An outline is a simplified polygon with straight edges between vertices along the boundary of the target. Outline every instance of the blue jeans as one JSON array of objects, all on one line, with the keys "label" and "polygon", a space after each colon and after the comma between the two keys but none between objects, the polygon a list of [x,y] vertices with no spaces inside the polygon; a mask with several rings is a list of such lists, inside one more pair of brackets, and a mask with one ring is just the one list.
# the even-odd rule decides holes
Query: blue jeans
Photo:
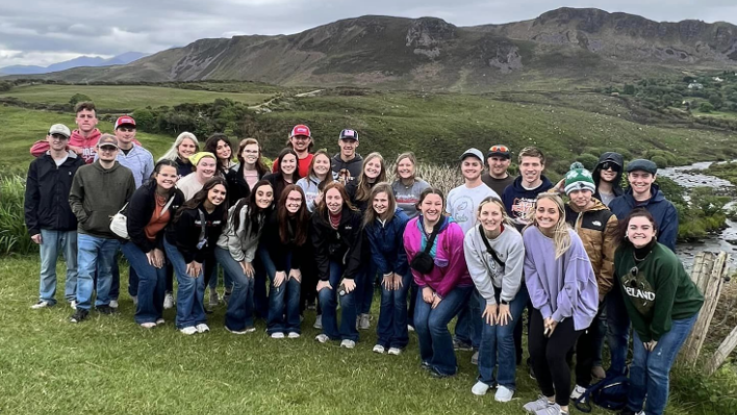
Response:
[{"label": "blue jeans", "polygon": [[318,292],[318,297],[322,312],[322,317],[323,333],[331,339],[335,340],[340,339],[357,341],[359,336],[356,324],[357,310],[355,300],[356,290],[340,296],[340,301],[342,313],[340,328],[338,328],[337,315],[337,304],[338,290],[343,273],[344,266],[334,261],[330,261],[329,281],[332,288],[324,288]]},{"label": "blue jeans", "polygon": [[254,312],[257,317],[265,319],[268,317],[268,312],[269,304],[267,290],[266,291],[267,272],[265,264],[265,258],[270,260],[268,252],[265,247],[259,246],[253,263],[255,271],[253,294],[254,302]]},{"label": "blue jeans", "polygon": [[291,266],[291,253],[287,255],[286,264],[286,278],[279,287],[274,287],[274,282],[276,271],[273,261],[269,258],[268,264],[265,264],[269,278],[271,282],[269,293],[269,310],[267,322],[267,334],[279,333],[301,333],[300,324],[300,305],[301,283],[292,278],[287,280]]},{"label": "blue jeans", "polygon": [[178,329],[195,326],[199,324],[207,322],[203,301],[205,287],[203,271],[195,278],[190,277],[186,271],[187,265],[183,257],[176,247],[172,245],[165,239],[164,242],[165,251],[174,268],[178,284],[177,293],[177,304],[176,325]]},{"label": "blue jeans", "polygon": [[629,346],[630,319],[627,312],[619,287],[615,287],[608,294],[606,300],[606,310],[608,330],[607,335],[611,358],[611,365],[608,372],[619,374],[625,374],[626,370],[626,363]]},{"label": "blue jeans", "polygon": [[663,334],[652,352],[648,352],[644,347],[643,343],[635,330],[633,345],[633,363],[630,369],[630,379],[631,385],[629,390],[627,407],[635,412],[641,411],[646,397],[645,408],[645,415],[662,415],[668,401],[669,385],[669,373],[678,353],[688,336],[698,316],[698,313],[689,318],[678,320],[673,320],[671,330]]},{"label": "blue jeans", "polygon": [[419,289],[415,307],[414,326],[418,336],[421,360],[435,371],[441,375],[450,376],[457,372],[457,363],[453,345],[453,340],[448,329],[448,324],[461,310],[475,288],[471,286],[455,287],[448,293],[434,310],[430,304],[426,303],[422,297],[423,287]]},{"label": "blue jeans", "polygon": [[[229,273],[227,268],[223,267],[223,284],[227,292],[231,292],[233,285],[233,276]],[[210,290],[214,290],[217,288],[218,278],[218,272],[214,271],[209,280],[208,286]],[[214,269],[217,270],[217,267]]]},{"label": "blue jeans", "polygon": [[155,322],[163,316],[163,303],[165,294],[166,276],[166,267],[156,268],[149,264],[146,254],[137,246],[132,241],[122,244],[121,249],[130,264],[132,269],[136,270],[137,280],[138,285],[136,291],[138,298],[134,320],[139,324]]},{"label": "blue jeans", "polygon": [[[528,300],[527,289],[521,288],[515,297],[509,304],[509,308],[512,320],[503,326],[498,324],[490,325],[483,321],[481,341],[479,348],[479,359],[478,363],[479,375],[479,381],[483,382],[490,386],[494,386],[494,369],[498,364],[498,369],[496,381],[501,385],[511,390],[516,390],[515,376],[516,372],[515,343],[513,335],[516,323],[520,320]],[[500,304],[501,289],[495,290],[496,304]],[[484,306],[487,302],[482,298]]]},{"label": "blue jeans", "polygon": [[227,274],[232,275],[233,290],[227,305],[227,309],[225,317],[225,324],[228,329],[235,331],[242,331],[249,327],[253,327],[254,323],[253,318],[253,287],[254,279],[247,277],[244,273],[240,264],[234,260],[229,251],[216,246],[214,250],[214,255],[217,261]]},{"label": "blue jeans", "polygon": [[407,324],[408,320],[407,293],[410,287],[413,277],[409,269],[402,279],[402,286],[396,290],[388,290],[382,285],[380,312],[377,328],[377,344],[384,346],[386,348],[392,347],[403,348],[407,345],[409,340]]},{"label": "blue jeans", "polygon": [[78,234],[78,276],[77,299],[77,307],[86,310],[90,310],[92,306],[92,296],[95,289],[94,277],[97,272],[97,296],[95,302],[95,307],[109,305],[112,282],[112,266],[115,260],[115,255],[119,248],[120,242],[116,239],[110,239],[97,237],[85,234]]},{"label": "blue jeans", "polygon": [[65,292],[64,296],[66,301],[70,302],[76,299],[77,277],[78,272],[77,269],[77,231],[58,231],[41,229],[40,232],[42,238],[42,242],[39,246],[41,263],[39,297],[40,301],[46,301],[52,305],[57,303],[55,297],[57,280],[56,269],[57,259],[60,251],[65,259],[67,268],[65,284]]},{"label": "blue jeans", "polygon": [[458,315],[455,331],[455,337],[456,341],[467,344],[478,350],[481,341],[482,327],[484,323],[480,313],[482,313],[481,304],[485,303],[476,289],[474,289],[468,300]]},{"label": "blue jeans", "polygon": [[355,294],[356,300],[357,314],[369,314],[370,312],[374,293],[374,289],[378,268],[372,260],[367,265],[358,275],[355,280],[356,284]]}]

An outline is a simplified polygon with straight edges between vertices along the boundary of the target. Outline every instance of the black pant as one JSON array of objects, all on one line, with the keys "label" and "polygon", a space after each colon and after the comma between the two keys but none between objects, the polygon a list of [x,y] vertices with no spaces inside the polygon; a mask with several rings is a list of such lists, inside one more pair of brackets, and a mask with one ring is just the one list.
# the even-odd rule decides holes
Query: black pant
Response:
[{"label": "black pant", "polygon": [[419,288],[415,282],[413,276],[412,278],[409,293],[409,300],[408,319],[409,325],[414,326],[414,314],[417,295]]},{"label": "black pant", "polygon": [[588,329],[584,330],[577,342],[576,349],[576,365],[575,369],[576,379],[576,384],[586,388],[590,385],[592,378],[591,372],[595,356],[596,345],[594,343],[599,336],[599,320],[603,307],[601,303],[596,316]]},{"label": "black pant", "polygon": [[555,396],[556,403],[562,406],[567,406],[569,402],[570,386],[571,381],[570,368],[566,360],[566,354],[572,349],[583,330],[579,331],[574,330],[573,318],[567,318],[562,322],[558,323],[553,333],[549,338],[544,335],[544,323],[543,318],[539,310],[535,309],[532,312],[528,343],[531,360],[536,379],[543,395],[547,397]]}]

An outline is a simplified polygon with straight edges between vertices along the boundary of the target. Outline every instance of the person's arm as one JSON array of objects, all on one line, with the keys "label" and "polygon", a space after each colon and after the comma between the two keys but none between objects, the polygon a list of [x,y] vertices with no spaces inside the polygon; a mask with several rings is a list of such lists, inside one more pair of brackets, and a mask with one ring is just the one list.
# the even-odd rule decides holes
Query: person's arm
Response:
[{"label": "person's arm", "polygon": [[632,328],[636,331],[642,342],[646,343],[652,340],[651,332],[648,328],[648,324],[642,315],[632,303],[632,301],[621,284],[622,283],[618,283],[623,299],[627,313],[632,323]]},{"label": "person's arm", "polygon": [[485,300],[487,305],[495,305],[496,303],[494,287],[491,276],[482,257],[483,253],[476,250],[474,246],[473,240],[478,231],[475,229],[471,229],[464,239],[464,256],[469,273],[479,293]]},{"label": "person's arm", "polygon": [[397,248],[396,258],[395,259],[393,268],[395,273],[402,276],[406,275],[409,266],[408,263],[406,251],[403,245],[403,235],[406,229],[406,226],[409,220],[405,215],[402,219],[396,218],[399,220],[398,225],[397,232],[395,233],[396,237],[395,245]]},{"label": "person's arm", "polygon": [[[419,240],[417,250],[421,249],[421,236],[416,229],[417,217],[410,222],[405,230],[403,237],[405,251],[407,255],[408,264],[412,262],[412,261],[419,251],[417,251],[413,248],[412,243],[413,233],[418,233]],[[428,286],[427,282],[422,274],[416,270],[410,267],[415,283],[421,288]]]},{"label": "person's arm", "polygon": [[436,291],[439,296],[443,298],[453,289],[456,287],[459,281],[464,274],[468,273],[463,250],[463,232],[459,225],[455,223],[451,223],[445,231],[447,233],[443,243],[443,249],[448,253],[448,265],[446,268],[445,274]]},{"label": "person's arm", "polygon": [[[653,309],[653,317],[649,329],[653,340],[657,341],[666,333],[671,330],[672,324],[672,314],[678,283],[678,277],[680,273],[678,268],[683,266],[678,262],[662,261],[657,268],[657,274],[653,276],[655,283],[655,303]],[[679,261],[675,258],[674,261]]]},{"label": "person's arm", "polygon": [[151,215],[145,213],[148,211],[147,206],[150,202],[148,199],[148,190],[142,187],[134,195],[131,199],[127,208],[127,219],[126,224],[129,237],[131,242],[135,244],[142,252],[147,253],[156,248],[155,244],[146,237],[145,228],[151,220]]},{"label": "person's arm", "polygon": [[329,281],[329,272],[328,237],[324,233],[322,224],[320,223],[319,212],[317,212],[312,216],[311,227],[312,225],[311,240],[314,248],[313,252],[319,280],[324,281]]},{"label": "person's arm", "polygon": [[537,270],[530,247],[525,239],[525,252],[524,269],[525,281],[529,294],[531,303],[535,309],[539,310],[544,320],[545,319],[550,318],[553,314],[550,303],[549,297],[544,288]]},{"label": "person's arm", "polygon": [[[553,313],[552,317],[556,322],[561,322],[566,318],[572,317],[574,311],[578,305],[585,283],[587,274],[591,275],[593,272],[589,260],[578,250],[571,252],[572,248],[563,256],[564,264],[564,281],[563,286],[557,296],[557,308]],[[580,251],[584,251],[582,245]],[[581,285],[578,280],[582,280]]]},{"label": "person's arm", "polygon": [[144,162],[144,166],[143,177],[142,183],[144,183],[149,179],[151,178],[154,172],[154,162],[153,157],[148,151],[146,155],[147,160]]},{"label": "person's arm", "polygon": [[664,245],[674,252],[678,233],[678,214],[676,209],[672,203],[668,203],[664,217],[664,223],[660,224],[659,234],[657,236],[658,242]]},{"label": "person's arm", "polygon": [[500,299],[509,303],[515,298],[523,283],[523,275],[525,259],[525,248],[522,240],[518,237],[518,243],[513,244],[509,249],[505,263]]},{"label": "person's arm", "polygon": [[30,149],[30,151],[31,155],[35,157],[39,157],[45,154],[50,149],[50,145],[48,141],[46,140],[39,140],[34,143]]},{"label": "person's arm", "polygon": [[[247,205],[243,205],[240,210],[236,210],[237,205],[235,205],[229,209],[227,233],[228,241],[228,249],[233,259],[237,262],[242,262],[247,259],[242,244],[241,239],[246,231],[247,214],[246,216]],[[235,218],[237,217],[241,220],[237,229],[235,227]]]},{"label": "person's arm", "polygon": [[373,227],[380,226],[375,223],[367,226],[365,230],[366,237],[370,246],[370,253],[371,259],[383,275],[385,275],[393,272],[393,268],[386,259],[380,247],[388,242],[379,239],[373,232]]},{"label": "person's arm", "polygon": [[276,212],[272,212],[263,230],[261,242],[267,251],[277,271],[289,272],[286,268],[286,256],[288,253],[287,247],[281,243],[279,232],[279,225],[276,216]]},{"label": "person's arm", "polygon": [[599,293],[599,302],[603,301],[605,297],[611,290],[615,284],[614,277],[614,258],[616,246],[616,236],[618,228],[618,221],[615,215],[612,214],[607,222],[604,234],[603,242],[601,247],[602,259],[598,281]]},{"label": "person's arm", "polygon": [[85,195],[83,180],[80,173],[83,169],[78,169],[73,179],[72,186],[70,190],[69,199],[70,206],[79,223],[84,223],[88,219],[88,215],[83,206],[83,202]]},{"label": "person's arm", "polygon": [[24,208],[26,226],[31,237],[40,234],[40,229],[38,223],[38,208],[40,197],[37,174],[36,162],[32,162],[29,167],[27,177],[25,189]]}]

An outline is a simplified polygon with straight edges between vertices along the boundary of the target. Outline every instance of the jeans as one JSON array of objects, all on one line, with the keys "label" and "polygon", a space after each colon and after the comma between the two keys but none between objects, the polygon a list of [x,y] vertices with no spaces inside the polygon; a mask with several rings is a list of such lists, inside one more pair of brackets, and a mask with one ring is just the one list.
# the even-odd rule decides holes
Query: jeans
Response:
[{"label": "jeans", "polygon": [[178,284],[177,293],[177,304],[176,325],[178,329],[195,326],[207,322],[203,301],[205,287],[203,271],[195,278],[190,277],[186,272],[187,265],[183,257],[176,247],[177,246],[171,245],[165,238],[164,243],[165,251],[174,268]]},{"label": "jeans", "polygon": [[611,357],[611,365],[608,373],[625,374],[626,370],[626,363],[629,346],[630,319],[627,312],[619,287],[614,287],[607,296],[606,303],[606,307],[608,330],[607,336]]},{"label": "jeans", "polygon": [[267,276],[267,271],[265,265],[265,259],[270,259],[268,252],[263,246],[259,246],[253,263],[255,271],[254,284],[254,312],[257,317],[265,319],[268,317],[268,312],[269,302],[266,288]]},{"label": "jeans", "polygon": [[[131,297],[137,297],[138,295],[139,281],[139,277],[136,272],[135,268],[131,265],[129,268],[129,279],[128,292]],[[125,251],[123,251],[121,244],[121,250],[125,256]],[[130,259],[128,259],[126,254],[126,257],[130,264]]]},{"label": "jeans", "polygon": [[357,314],[369,314],[370,312],[374,293],[374,289],[378,268],[373,261],[368,261],[367,265],[358,275],[355,280],[356,284],[355,294],[356,300]]},{"label": "jeans", "polygon": [[407,293],[410,287],[413,277],[409,269],[402,279],[402,286],[396,290],[387,290],[382,283],[380,313],[377,326],[378,344],[388,348],[390,347],[403,348],[408,344],[409,339],[407,323],[408,319],[407,298]]},{"label": "jeans", "polygon": [[57,303],[55,297],[57,280],[56,269],[57,259],[60,251],[65,259],[67,268],[65,284],[65,292],[64,296],[66,301],[70,302],[76,299],[77,281],[77,257],[78,253],[77,244],[77,231],[58,231],[41,229],[40,234],[42,238],[42,242],[39,246],[41,263],[39,297],[40,301],[46,301],[52,305]]},{"label": "jeans", "polygon": [[136,323],[140,324],[147,323],[154,323],[163,316],[163,302],[165,294],[165,285],[166,271],[165,267],[160,268],[156,268],[149,264],[146,254],[137,246],[132,242],[128,242],[121,245],[121,249],[133,269],[137,270],[137,275],[138,287],[136,287],[136,291],[138,298],[134,319]]},{"label": "jeans", "polygon": [[[479,376],[478,380],[490,386],[494,386],[495,381],[493,372],[496,365],[498,368],[496,381],[501,385],[511,390],[516,390],[515,376],[516,372],[515,345],[513,335],[516,323],[521,317],[528,300],[527,289],[521,288],[515,297],[509,304],[509,309],[512,319],[504,326],[498,324],[490,325],[483,321],[481,340],[479,348],[479,358],[478,362]],[[501,289],[495,289],[496,304],[500,304]],[[485,309],[486,301],[482,298],[483,304]]]},{"label": "jeans", "polygon": [[97,237],[85,234],[78,234],[78,276],[77,299],[77,307],[86,310],[90,310],[92,306],[91,300],[95,288],[94,277],[97,272],[97,295],[95,303],[96,307],[109,305],[112,282],[112,265],[115,260],[115,255],[119,248],[120,242],[116,239],[110,239]]},{"label": "jeans", "polygon": [[461,310],[475,288],[471,286],[459,286],[451,290],[442,300],[435,309],[431,309],[431,304],[426,303],[422,297],[422,287],[420,287],[416,301],[414,321],[414,326],[418,337],[421,361],[433,370],[443,376],[451,376],[457,372],[457,363],[453,345],[453,340],[448,329],[448,324]]},{"label": "jeans", "polygon": [[233,331],[242,331],[249,327],[253,327],[254,323],[253,318],[253,287],[254,279],[245,275],[240,264],[233,259],[229,251],[216,246],[214,250],[214,255],[217,261],[227,274],[232,275],[233,289],[227,305],[227,309],[225,317],[225,324],[227,328]]},{"label": "jeans", "polygon": [[342,264],[330,260],[329,281],[332,288],[324,288],[318,292],[318,297],[322,312],[322,317],[323,333],[331,339],[335,340],[339,339],[357,341],[359,336],[356,324],[357,310],[355,300],[356,290],[340,296],[340,303],[342,312],[342,316],[340,326],[338,326],[337,315],[337,303],[338,293],[344,267]]},{"label": "jeans", "polygon": [[273,261],[269,258],[264,264],[271,283],[269,290],[269,309],[267,323],[267,334],[279,333],[301,333],[300,324],[300,305],[301,283],[294,279],[287,279],[291,268],[291,253],[287,255],[286,264],[286,276],[282,283],[279,287],[274,287],[274,282],[276,271]]},{"label": "jeans", "polygon": [[635,412],[641,411],[646,397],[645,408],[645,415],[662,415],[668,400],[669,386],[669,374],[672,366],[680,350],[688,336],[698,316],[697,312],[694,316],[685,319],[673,320],[671,330],[662,335],[655,348],[652,352],[648,352],[644,347],[643,343],[636,331],[634,335],[633,348],[634,356],[632,365],[630,369],[630,385],[627,407]]},{"label": "jeans", "polygon": [[[223,269],[223,284],[225,288],[228,292],[232,290],[233,284],[233,277],[224,266]],[[214,270],[211,275],[208,283],[208,287],[211,291],[216,290],[218,282],[218,276],[217,267],[214,267]]]},{"label": "jeans", "polygon": [[466,304],[458,315],[455,331],[455,339],[459,342],[472,346],[475,350],[479,348],[483,323],[481,316],[482,311],[480,305],[483,301],[476,289],[474,289]]}]

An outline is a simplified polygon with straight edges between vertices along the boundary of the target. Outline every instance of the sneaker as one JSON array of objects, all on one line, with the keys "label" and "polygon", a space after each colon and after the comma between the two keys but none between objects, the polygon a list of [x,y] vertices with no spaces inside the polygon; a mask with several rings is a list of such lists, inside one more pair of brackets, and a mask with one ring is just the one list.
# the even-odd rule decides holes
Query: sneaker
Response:
[{"label": "sneaker", "polygon": [[392,347],[388,350],[387,354],[397,356],[401,354],[402,350],[401,348],[393,347]]},{"label": "sneaker", "polygon": [[109,303],[109,307],[116,309],[119,307],[118,301],[116,298],[115,300],[111,300]]},{"label": "sneaker", "polygon": [[508,389],[507,387],[503,386],[499,385],[501,386],[498,386],[497,391],[495,395],[495,401],[502,403],[510,402],[514,394],[514,390]]},{"label": "sneaker", "polygon": [[43,301],[39,301],[35,304],[30,307],[33,309],[40,309],[50,307],[53,305],[50,302],[41,300]]},{"label": "sneaker", "polygon": [[210,291],[209,300],[209,304],[208,302],[209,307],[214,307],[218,306],[219,302],[219,298],[218,294],[216,290],[211,289]]},{"label": "sneaker", "polygon": [[355,348],[355,341],[347,339],[343,339],[340,345],[340,347],[344,348],[351,349]]},{"label": "sneaker", "polygon": [[233,334],[240,335],[245,334],[248,332],[247,329],[242,330],[238,331],[239,330],[233,330],[227,327],[229,326],[225,325],[225,330]]},{"label": "sneaker", "polygon": [[77,304],[76,300],[72,300],[70,303],[70,307],[74,310],[78,309],[77,308]]},{"label": "sneaker", "polygon": [[415,332],[415,329],[413,325],[409,324],[408,325],[408,331],[411,332]]},{"label": "sneaker", "polygon": [[561,407],[557,404],[552,404],[548,406],[539,410],[535,411],[535,415],[567,415],[570,413],[562,411]]},{"label": "sneaker", "polygon": [[195,327],[198,333],[202,333],[209,332],[210,330],[207,324],[203,323],[199,323],[201,324],[197,324]]},{"label": "sneaker", "polygon": [[594,379],[601,380],[605,378],[606,377],[606,373],[602,366],[594,366],[592,369],[591,374]]},{"label": "sneaker", "polygon": [[322,315],[317,315],[319,316],[316,316],[315,322],[312,326],[316,329],[321,329],[323,328],[322,321]]},{"label": "sneaker", "polygon": [[373,348],[372,350],[374,353],[383,354],[385,353],[385,347],[379,344],[376,344]]},{"label": "sneaker", "polygon": [[75,323],[81,322],[87,318],[89,313],[88,310],[83,309],[79,308],[81,309],[76,309],[75,313],[70,317],[70,322]]},{"label": "sneaker", "polygon": [[293,339],[299,338],[302,336],[299,333],[295,332],[289,332],[287,336],[288,338]]},{"label": "sneaker", "polygon": [[256,331],[256,328],[252,326],[248,326],[250,327],[246,327],[245,332],[248,333],[252,333]]},{"label": "sneaker", "polygon": [[471,361],[471,363],[474,365],[478,365],[479,353],[478,349],[477,352],[476,350],[472,356]]},{"label": "sneaker", "polygon": [[424,370],[431,371],[432,369],[432,368],[429,362],[425,361],[422,361],[421,364],[421,368]]},{"label": "sneaker", "polygon": [[101,314],[109,315],[116,314],[117,310],[109,305],[102,305],[95,308]]},{"label": "sneaker", "polygon": [[161,318],[160,318],[156,320],[156,325],[161,325],[165,324],[165,319]]},{"label": "sneaker", "polygon": [[570,395],[570,399],[574,401],[579,399],[586,391],[586,388],[582,387],[583,386],[576,385],[574,389],[571,393]]},{"label": "sneaker", "polygon": [[319,342],[319,343],[323,343],[323,344],[329,341],[331,339],[325,334],[320,334],[315,337],[315,340]]},{"label": "sneaker", "polygon": [[180,332],[186,335],[192,335],[197,333],[198,331],[196,327],[192,326],[188,326],[181,329],[180,328]]},{"label": "sneaker", "polygon": [[554,403],[550,402],[546,396],[539,395],[537,400],[528,403],[523,406],[523,409],[529,413],[536,413],[537,411],[554,405]]},{"label": "sneaker", "polygon": [[368,330],[370,327],[370,315],[368,314],[361,314],[359,317],[358,329],[363,330]]},{"label": "sneaker", "polygon": [[175,303],[174,299],[173,294],[168,292],[165,296],[164,303],[163,305],[164,309],[170,309],[174,307]]},{"label": "sneaker", "polygon": [[472,387],[472,393],[477,396],[484,396],[490,388],[490,386],[483,382],[479,381]]},{"label": "sneaker", "polygon": [[137,306],[138,302],[138,297],[136,296],[131,296],[132,300],[134,305]]},{"label": "sneaker", "polygon": [[470,345],[464,342],[459,341],[455,339],[453,340],[454,350],[461,351],[473,351],[473,347]]},{"label": "sneaker", "polygon": [[139,326],[146,329],[151,329],[156,327],[157,325],[156,323],[152,322],[147,322],[139,324],[141,325]]},{"label": "sneaker", "polygon": [[269,336],[273,339],[281,339],[285,338],[285,337],[284,333],[280,332],[276,332],[274,333],[273,333]]}]

